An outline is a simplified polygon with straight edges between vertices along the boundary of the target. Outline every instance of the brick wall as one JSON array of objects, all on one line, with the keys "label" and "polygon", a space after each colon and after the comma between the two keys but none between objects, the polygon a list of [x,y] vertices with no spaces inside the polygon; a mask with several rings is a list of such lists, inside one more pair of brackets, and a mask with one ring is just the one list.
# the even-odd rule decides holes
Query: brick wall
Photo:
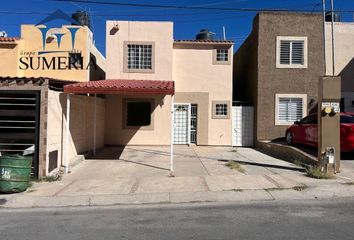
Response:
[{"label": "brick wall", "polygon": [[[70,131],[68,148],[69,164],[73,164],[77,155],[93,150],[94,140],[94,97],[79,95],[70,95]],[[47,146],[48,150],[48,154],[53,151],[58,151],[58,167],[64,163],[64,158],[66,138],[66,94],[49,90],[48,129],[48,141]],[[105,99],[96,97],[96,148],[100,148],[104,146]],[[48,160],[47,162],[47,170],[48,168]]]}]

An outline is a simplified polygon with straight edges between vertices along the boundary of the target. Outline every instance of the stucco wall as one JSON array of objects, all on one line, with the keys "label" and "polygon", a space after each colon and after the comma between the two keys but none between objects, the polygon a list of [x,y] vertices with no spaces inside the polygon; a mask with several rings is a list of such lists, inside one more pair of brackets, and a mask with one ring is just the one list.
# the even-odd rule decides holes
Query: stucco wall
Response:
[{"label": "stucco wall", "polygon": [[[29,68],[23,71],[26,77],[50,77],[60,79],[70,80],[85,81],[89,78],[86,70],[75,69],[69,70],[53,70],[39,69],[33,70]],[[37,69],[38,63],[38,56],[37,52],[44,50],[42,44],[41,32],[36,26],[32,25],[21,25],[21,38],[25,39],[25,44],[24,51],[29,52],[35,52],[34,58],[33,67]],[[84,58],[84,64],[87,64],[87,30],[86,28],[82,28],[76,32],[76,36],[75,49],[81,52]],[[69,30],[63,28],[62,31],[65,35],[62,36],[60,47],[60,51],[70,51],[72,50],[71,46],[72,44]],[[58,46],[56,38],[51,42],[46,44],[45,50],[51,51],[58,50]],[[47,54],[43,55],[50,63],[50,58],[54,56],[59,57],[68,57],[68,52],[58,53],[53,54]]]},{"label": "stucco wall", "polygon": [[[108,145],[170,145],[171,108],[171,96],[162,96],[146,95],[142,96],[136,95],[125,96],[117,95],[106,95],[105,130],[105,144]],[[123,99],[153,99],[155,106],[153,113],[153,130],[131,129],[123,129]]]},{"label": "stucco wall", "polygon": [[[59,69],[59,61],[58,57],[66,57],[59,60],[63,62],[60,67],[65,68],[68,63],[67,59],[68,55],[68,51],[72,51],[71,33],[64,26],[59,30],[64,34],[61,40],[59,49],[56,37],[50,42],[46,42],[46,48],[43,50],[41,32],[35,25],[21,25],[21,39],[16,41],[16,44],[8,43],[4,44],[0,44],[0,53],[3,57],[1,58],[0,71],[1,76],[22,77],[47,77],[66,80],[83,81],[87,81],[91,78],[100,78],[104,77],[105,67],[105,59],[93,44],[93,36],[91,31],[86,27],[82,27],[77,31],[74,46],[75,52],[81,52],[83,59],[83,69]],[[90,55],[94,56],[98,67],[96,71],[92,63],[89,67]],[[58,52],[39,55],[37,51],[57,51]],[[50,67],[43,67],[42,57],[46,59]],[[50,61],[55,57],[55,65]],[[95,74],[90,74],[90,69]],[[32,57],[32,67],[31,64],[30,57]],[[23,57],[22,62],[22,64],[19,59]],[[47,34],[49,37],[51,29]]]},{"label": "stucco wall", "polygon": [[[174,44],[173,57],[173,80],[175,81],[176,95],[176,103],[197,103],[200,110],[207,108],[207,114],[205,115],[201,112],[204,115],[198,117],[198,124],[205,126],[208,135],[206,139],[205,130],[198,128],[197,134],[203,134],[197,138],[197,144],[218,145],[232,145],[231,114],[229,119],[212,119],[212,101],[229,101],[229,109],[231,112],[232,100],[232,59],[230,64],[222,65],[213,65],[213,51],[217,46],[210,45],[182,44]],[[208,99],[199,97],[200,93],[207,93]],[[229,45],[231,54],[230,57],[232,58],[233,47]],[[205,135],[205,140],[199,138]],[[193,100],[193,93],[195,93],[195,97]],[[187,97],[187,93],[191,94]]]},{"label": "stucco wall", "polygon": [[[335,75],[342,75],[342,89],[344,91],[354,91],[354,80],[353,82],[354,74],[354,23],[344,22],[334,22],[335,52]],[[333,71],[332,56],[332,40],[331,23],[327,21],[326,26],[326,75],[332,75]]]},{"label": "stucco wall", "polygon": [[[106,21],[106,41],[107,79],[127,79],[150,80],[172,80],[172,60],[173,38],[173,22],[150,22],[128,21]],[[154,56],[155,62],[155,69],[154,73],[128,73],[123,71],[124,64],[123,66],[124,55],[123,53],[125,40],[133,42],[137,41],[144,42],[154,42],[155,46],[155,52]],[[119,31],[114,31],[113,27],[116,25],[119,27]]]},{"label": "stucco wall", "polygon": [[[76,155],[93,150],[94,120],[94,98],[92,97],[76,95],[70,95],[70,132],[68,153],[69,159],[69,164],[72,164]],[[64,160],[63,156],[64,152],[66,137],[66,94],[49,90],[48,118],[47,143],[47,155],[52,151],[58,151],[58,166],[60,166]],[[96,98],[96,149],[100,148],[104,146],[105,111],[105,100],[101,98]],[[48,168],[48,160],[47,162],[47,170]]]},{"label": "stucco wall", "polygon": [[[319,78],[324,74],[324,59],[323,55],[324,49],[323,43],[322,14],[280,13],[261,13],[259,16],[259,32],[258,63],[257,112],[257,117],[256,122],[257,128],[256,132],[258,140],[267,139],[272,139],[284,136],[285,132],[286,126],[275,126],[275,94],[279,93],[294,94],[307,94],[308,103],[312,98],[317,102]],[[308,67],[300,69],[292,68],[276,68],[276,36],[307,36],[308,40]]]},{"label": "stucco wall", "polygon": [[258,15],[253,22],[253,28],[251,33],[243,43],[234,55],[233,64],[233,100],[235,101],[248,102],[256,106],[257,98],[257,92],[258,70],[258,30],[259,26]]},{"label": "stucco wall", "polygon": [[23,48],[24,44],[24,40],[16,40],[15,42],[11,43],[0,43],[0,73],[2,77],[10,76],[14,77],[15,76],[21,77],[23,76],[23,72],[19,69],[19,61],[18,61],[20,53]]}]

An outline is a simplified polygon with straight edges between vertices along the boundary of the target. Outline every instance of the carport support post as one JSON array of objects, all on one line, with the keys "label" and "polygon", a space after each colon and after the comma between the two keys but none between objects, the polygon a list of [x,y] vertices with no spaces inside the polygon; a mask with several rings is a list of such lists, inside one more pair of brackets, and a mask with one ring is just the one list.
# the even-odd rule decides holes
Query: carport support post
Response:
[{"label": "carport support post", "polygon": [[[335,173],[340,171],[340,120],[339,105],[341,97],[341,78],[337,76],[331,77],[320,77],[319,83],[318,116],[318,162],[320,167],[322,171]],[[334,149],[334,158],[333,160],[329,158],[331,148]]]},{"label": "carport support post", "polygon": [[97,97],[95,93],[94,95],[94,117],[93,132],[93,155],[97,154],[96,153],[96,128],[97,122],[96,107],[96,97]]},{"label": "carport support post", "polygon": [[68,161],[69,153],[69,140],[70,128],[69,130],[70,122],[70,94],[67,94],[66,103],[66,131],[65,148],[64,146],[65,152],[65,163],[64,161],[65,169],[65,174],[68,174],[69,170],[69,159]]},{"label": "carport support post", "polygon": [[173,165],[173,149],[174,131],[174,97],[175,96],[171,95],[171,120],[170,129],[171,133],[170,146],[170,175],[173,176],[173,170],[174,172]]}]

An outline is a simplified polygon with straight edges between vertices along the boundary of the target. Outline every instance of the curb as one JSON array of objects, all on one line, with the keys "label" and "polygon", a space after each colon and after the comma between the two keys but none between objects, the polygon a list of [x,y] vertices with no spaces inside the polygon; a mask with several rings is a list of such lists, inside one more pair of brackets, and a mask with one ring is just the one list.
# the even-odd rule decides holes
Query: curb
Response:
[{"label": "curb", "polygon": [[7,195],[2,198],[0,194],[0,208],[44,208],[67,207],[79,207],[102,206],[127,205],[154,204],[190,203],[205,202],[244,202],[263,201],[286,200],[294,200],[327,199],[347,197],[354,197],[354,186],[336,185],[337,186],[321,185],[323,186],[310,187],[301,191],[297,191],[293,189],[283,189],[247,190],[221,191],[217,192],[179,192],[157,193],[124,194],[110,195],[96,195],[74,196],[45,196]]}]

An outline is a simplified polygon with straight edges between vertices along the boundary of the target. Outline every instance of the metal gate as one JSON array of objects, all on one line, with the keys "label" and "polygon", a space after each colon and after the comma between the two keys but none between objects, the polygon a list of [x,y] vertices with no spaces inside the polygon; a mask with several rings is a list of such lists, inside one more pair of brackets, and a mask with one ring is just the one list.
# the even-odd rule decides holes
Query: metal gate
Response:
[{"label": "metal gate", "polygon": [[27,154],[33,156],[32,174],[34,177],[38,177],[38,157],[39,125],[40,91],[13,91],[9,90],[7,91],[0,91],[0,154]]},{"label": "metal gate", "polygon": [[233,131],[232,136],[233,134],[232,145],[235,146],[253,146],[254,144],[253,126],[254,118],[253,119],[254,113],[253,106],[233,106],[232,109],[232,127]]},{"label": "metal gate", "polygon": [[173,128],[174,132],[174,137],[173,135],[174,140],[173,143],[176,144],[190,144],[190,113],[191,105],[189,104],[175,104],[174,107],[174,124]]},{"label": "metal gate", "polygon": [[196,144],[197,142],[197,113],[198,109],[197,104],[191,104],[191,108],[190,123],[190,143]]}]

